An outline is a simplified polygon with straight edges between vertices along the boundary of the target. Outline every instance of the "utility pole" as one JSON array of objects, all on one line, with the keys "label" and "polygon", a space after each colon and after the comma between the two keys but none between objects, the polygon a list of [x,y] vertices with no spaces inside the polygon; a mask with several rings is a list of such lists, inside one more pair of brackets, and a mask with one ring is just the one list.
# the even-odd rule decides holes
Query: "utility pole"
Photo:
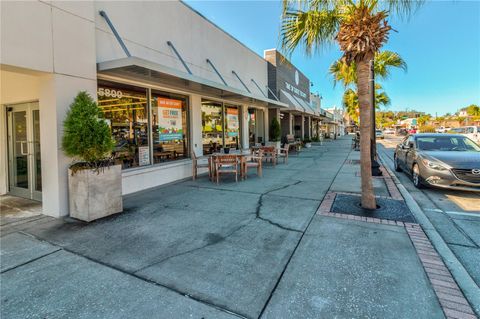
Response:
[{"label": "utility pole", "polygon": [[371,132],[371,164],[372,176],[382,176],[382,172],[379,170],[380,166],[376,160],[376,126],[375,103],[375,98],[376,100],[375,91],[375,85],[374,62],[373,58],[370,62],[370,86],[372,106],[372,113],[371,111],[372,116],[371,123],[372,121]]}]

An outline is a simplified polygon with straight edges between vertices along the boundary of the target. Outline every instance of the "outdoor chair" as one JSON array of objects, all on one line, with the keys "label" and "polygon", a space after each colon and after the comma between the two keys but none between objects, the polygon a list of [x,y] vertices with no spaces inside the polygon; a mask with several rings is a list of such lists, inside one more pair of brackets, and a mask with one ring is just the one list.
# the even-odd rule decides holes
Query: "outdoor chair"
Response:
[{"label": "outdoor chair", "polygon": [[253,151],[251,155],[245,156],[243,157],[243,161],[242,178],[246,179],[248,174],[248,168],[256,168],[257,170],[257,175],[262,178],[262,163],[263,151],[260,149],[258,149]]},{"label": "outdoor chair", "polygon": [[299,150],[300,152],[301,145],[301,141],[296,140],[293,134],[289,134],[285,136],[287,141],[286,143],[288,148],[296,152],[298,156],[298,154]]},{"label": "outdoor chair", "polygon": [[279,148],[277,151],[277,158],[283,158],[283,162],[284,164],[288,164],[289,146],[288,144],[285,144],[283,148]]},{"label": "outdoor chair", "polygon": [[235,176],[235,181],[238,182],[238,175],[239,157],[236,155],[220,155],[215,157],[215,167],[216,183],[218,184],[220,179],[220,175],[223,174],[234,174]]},{"label": "outdoor chair", "polygon": [[192,151],[192,179],[195,180],[198,174],[198,168],[208,168],[209,179],[210,178],[211,180],[211,167],[210,163],[209,158],[205,157],[197,157],[194,151]]},{"label": "outdoor chair", "polygon": [[271,146],[265,147],[261,148],[261,149],[263,152],[263,158],[265,161],[266,162],[271,162],[274,166],[276,165],[277,157],[277,152],[275,147]]}]

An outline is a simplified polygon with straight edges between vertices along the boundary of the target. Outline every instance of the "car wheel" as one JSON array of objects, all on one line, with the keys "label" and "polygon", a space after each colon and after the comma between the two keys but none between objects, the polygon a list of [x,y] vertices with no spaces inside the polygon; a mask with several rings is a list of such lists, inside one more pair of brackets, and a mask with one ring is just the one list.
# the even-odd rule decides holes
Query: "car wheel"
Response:
[{"label": "car wheel", "polygon": [[399,164],[398,159],[396,156],[394,159],[394,167],[396,172],[402,172],[402,170]]},{"label": "car wheel", "polygon": [[420,189],[423,188],[423,185],[421,181],[421,178],[419,170],[419,166],[416,164],[415,163],[412,169],[412,177],[413,183],[415,187]]}]

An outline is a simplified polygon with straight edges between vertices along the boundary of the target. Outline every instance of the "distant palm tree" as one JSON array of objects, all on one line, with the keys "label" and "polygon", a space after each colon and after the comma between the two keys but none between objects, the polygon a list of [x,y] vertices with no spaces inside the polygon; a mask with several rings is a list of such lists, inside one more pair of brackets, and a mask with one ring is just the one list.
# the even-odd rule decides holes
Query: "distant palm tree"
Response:
[{"label": "distant palm tree", "polygon": [[[407,71],[407,64],[399,54],[392,51],[382,51],[376,53],[374,59],[374,70],[375,78],[384,79],[388,79],[392,68],[397,68]],[[356,86],[357,81],[356,66],[355,62],[347,64],[344,59],[339,59],[330,66],[329,72],[334,78],[334,83],[341,82],[346,88],[350,86]]]},{"label": "distant palm tree", "polygon": [[408,0],[283,0],[283,10],[281,31],[282,47],[287,54],[292,53],[298,46],[303,47],[308,55],[322,45],[337,42],[343,52],[343,59],[348,66],[354,62],[356,66],[356,77],[360,110],[361,152],[362,207],[369,209],[376,209],[376,204],[371,175],[370,141],[371,135],[371,104],[369,90],[369,64],[379,50],[388,40],[389,33],[392,28],[387,21],[388,16],[393,12],[403,16],[409,15],[423,2]]},{"label": "distant palm tree", "polygon": [[[344,93],[343,97],[342,102],[343,107],[345,108],[351,119],[358,123],[359,118],[358,117],[360,108],[358,100],[358,95],[356,89],[348,88]],[[381,106],[385,106],[389,105],[391,101],[388,95],[384,91],[380,91],[383,89],[381,85],[377,83],[375,86],[375,106],[377,109]]]},{"label": "distant palm tree", "polygon": [[[341,82],[346,89],[343,98],[343,104],[349,114],[354,121],[358,123],[358,97],[356,87],[357,78],[356,75],[356,65],[353,61],[349,66],[344,60],[341,59],[334,62],[330,67],[329,71],[334,78],[334,84]],[[407,71],[407,65],[399,54],[391,51],[382,51],[375,54],[374,67],[375,77],[381,79],[387,79],[389,76],[392,68],[399,68]],[[379,105],[385,106],[390,104],[390,99],[385,92],[379,92],[377,91],[383,88],[377,82],[376,87],[376,100],[375,105],[378,110]],[[356,104],[352,103],[355,99]]]}]

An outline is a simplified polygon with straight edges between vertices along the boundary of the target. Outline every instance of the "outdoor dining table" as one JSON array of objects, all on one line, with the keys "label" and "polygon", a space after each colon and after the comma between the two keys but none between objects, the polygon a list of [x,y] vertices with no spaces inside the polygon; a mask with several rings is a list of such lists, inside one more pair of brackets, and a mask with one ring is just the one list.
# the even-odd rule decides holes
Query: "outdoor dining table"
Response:
[{"label": "outdoor dining table", "polygon": [[215,158],[223,156],[236,155],[240,160],[240,174],[243,179],[244,175],[244,163],[250,155],[252,157],[252,153],[248,150],[244,150],[242,151],[231,151],[228,153],[212,153],[208,158],[209,168],[211,173],[210,175],[213,182],[213,178],[215,175]]}]

